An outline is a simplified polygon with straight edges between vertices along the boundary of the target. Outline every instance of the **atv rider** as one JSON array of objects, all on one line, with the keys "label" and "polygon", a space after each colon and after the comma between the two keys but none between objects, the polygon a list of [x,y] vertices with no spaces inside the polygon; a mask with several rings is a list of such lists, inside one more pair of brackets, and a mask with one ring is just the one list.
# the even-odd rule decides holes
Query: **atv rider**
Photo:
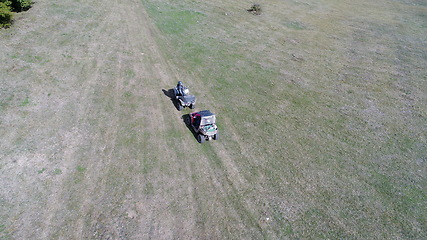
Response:
[{"label": "atv rider", "polygon": [[177,88],[176,86],[177,92],[177,94],[175,95],[180,96],[185,96],[186,94],[185,88],[186,90],[186,88],[181,81],[178,81]]}]

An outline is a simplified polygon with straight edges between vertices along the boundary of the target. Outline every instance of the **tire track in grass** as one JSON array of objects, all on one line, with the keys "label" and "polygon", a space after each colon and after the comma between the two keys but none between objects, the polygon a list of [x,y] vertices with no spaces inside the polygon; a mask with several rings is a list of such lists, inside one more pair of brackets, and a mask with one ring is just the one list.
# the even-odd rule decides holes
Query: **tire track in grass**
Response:
[{"label": "tire track in grass", "polygon": [[[77,239],[88,235],[86,223],[93,225],[95,219],[87,219],[86,214],[90,213],[91,216],[105,215],[105,208],[101,208],[97,207],[98,203],[102,206],[104,204],[103,200],[106,196],[104,195],[109,192],[108,185],[110,178],[109,174],[113,166],[114,168],[114,161],[117,161],[115,152],[118,148],[118,139],[121,135],[120,129],[123,125],[122,114],[123,111],[121,106],[125,92],[124,82],[126,81],[126,63],[123,55],[118,55],[117,68],[119,73],[112,90],[113,111],[117,114],[110,114],[111,118],[106,121],[105,126],[101,126],[106,131],[103,133],[101,128],[96,134],[97,138],[93,140],[93,145],[97,147],[91,149],[90,155],[90,159],[95,160],[94,163],[89,165],[88,168],[92,169],[92,175],[83,181],[82,185],[88,188],[82,193],[82,201],[80,211],[80,217],[77,221],[76,226],[76,230],[74,234]],[[120,48],[122,53],[125,51],[128,41],[126,38],[125,44]],[[97,137],[106,140],[99,143]],[[97,195],[91,195],[96,192],[102,193]],[[135,162],[131,162],[128,164],[135,164]],[[95,182],[98,184],[90,184]],[[83,197],[83,196],[92,196],[90,197]]]},{"label": "tire track in grass", "polygon": [[[65,146],[61,163],[61,169],[65,169],[62,175],[56,177],[53,192],[48,201],[50,207],[46,209],[44,224],[45,228],[42,234],[43,238],[49,238],[55,235],[61,229],[60,225],[65,224],[65,221],[70,217],[66,207],[70,200],[70,192],[74,192],[73,187],[69,185],[73,178],[73,173],[79,163],[81,165],[80,152],[85,143],[98,142],[93,136],[87,135],[92,131],[88,130],[90,125],[88,122],[88,116],[92,116],[93,106],[86,104],[91,101],[93,93],[100,80],[102,69],[105,65],[105,61],[101,60],[95,60],[95,69],[82,71],[82,73],[90,73],[87,75],[81,75],[82,82],[80,83],[83,90],[75,96],[78,101],[78,105],[74,115],[74,126],[69,130],[64,133],[61,140],[64,146]],[[100,169],[105,162],[91,154],[86,159],[95,160],[94,164],[92,160],[88,162],[87,168],[92,169]],[[92,190],[97,185],[86,185]],[[99,176],[95,175],[90,177],[96,180]],[[92,65],[89,65],[84,67],[87,68]],[[115,132],[111,128],[110,132]],[[65,217],[61,214],[66,214]]]},{"label": "tire track in grass", "polygon": [[[270,226],[276,224],[280,226],[286,224],[278,218],[275,219],[281,223],[276,223],[270,222],[267,224],[265,219],[272,219],[272,212],[271,205],[274,205],[271,200],[271,193],[275,193],[275,189],[266,180],[271,179],[265,171],[268,169],[265,165],[268,161],[268,157],[277,156],[273,153],[265,154],[253,149],[258,145],[255,143],[248,143],[248,139],[244,139],[237,126],[232,123],[232,115],[221,115],[222,107],[216,104],[212,104],[213,112],[218,113],[218,122],[226,128],[220,129],[221,138],[218,142],[210,143],[212,154],[211,160],[216,158],[219,159],[217,166],[222,169],[223,174],[218,177],[218,181],[224,184],[226,189],[226,195],[231,197],[236,196],[243,198],[235,201],[240,203],[239,215],[244,222],[246,229],[242,228],[234,232],[239,231],[246,234],[252,234],[262,236],[278,237],[280,233],[276,233]],[[200,89],[200,95],[202,95],[205,103],[219,103],[222,101],[216,98],[205,89]],[[251,171],[245,163],[255,166],[261,166],[261,170],[255,169],[257,176],[251,177]],[[196,71],[193,75],[194,82],[202,83],[202,73]],[[277,183],[282,183],[283,178],[278,178]],[[253,231],[245,230],[253,226]],[[295,204],[296,208],[300,207],[300,204]],[[240,194],[235,194],[236,190]],[[247,198],[252,197],[257,196],[254,198]]]},{"label": "tire track in grass", "polygon": [[[262,166],[262,159],[256,159],[256,157],[250,156],[252,145],[245,145],[245,141],[238,133],[238,129],[234,127],[227,115],[221,115],[221,110],[215,111],[215,105],[210,105],[214,108],[213,113],[219,113],[216,118],[221,125],[226,125],[227,132],[220,128],[219,130],[222,137],[219,141],[215,141],[204,143],[205,153],[209,157],[207,162],[210,166],[211,170],[209,174],[212,178],[215,189],[220,190],[224,204],[233,206],[234,207],[223,211],[228,213],[233,212],[233,216],[235,220],[233,224],[240,224],[240,226],[233,229],[230,237],[243,234],[249,234],[248,237],[266,237],[266,228],[265,219],[270,216],[264,214],[270,212],[264,207],[268,205],[266,198],[254,199],[245,198],[241,193],[252,192],[251,196],[255,195],[262,196],[267,196],[266,190],[262,186],[247,178],[244,174],[244,169],[239,168],[235,157],[242,158],[251,163]],[[203,102],[208,103],[218,101],[207,91],[199,88],[200,95],[205,97]],[[201,77],[200,73],[193,74],[196,79]],[[234,148],[237,152],[229,152],[228,148]],[[247,231],[248,227],[254,229],[253,231]],[[231,140],[231,142],[224,142],[223,139]],[[220,231],[214,235],[222,235]],[[217,172],[220,168],[220,173]]]},{"label": "tire track in grass", "polygon": [[[90,218],[84,221],[89,221],[90,225],[84,230],[83,235],[89,237],[93,234],[100,237],[119,237],[123,234],[120,230],[120,223],[132,223],[128,220],[118,216],[124,211],[127,211],[129,217],[131,211],[136,211],[131,218],[134,218],[136,213],[145,214],[150,212],[146,211],[146,203],[137,200],[144,197],[138,191],[126,189],[117,191],[113,187],[113,192],[107,193],[111,191],[110,180],[111,177],[108,171],[117,167],[120,174],[126,174],[124,169],[120,170],[120,166],[116,166],[116,163],[110,163],[114,156],[119,156],[128,164],[134,165],[136,169],[140,168],[140,165],[155,160],[156,156],[150,153],[146,153],[141,156],[144,160],[134,159],[127,159],[118,153],[120,151],[136,151],[131,149],[141,145],[133,143],[129,146],[130,150],[119,149],[124,147],[117,146],[118,143],[113,140],[111,144],[111,149],[115,149],[115,153],[111,152],[107,154],[109,161],[104,163],[105,170],[102,171],[104,175],[100,177],[100,194],[95,198],[94,202],[102,206],[94,206]],[[142,119],[146,122],[143,135],[150,139],[140,146],[147,147],[146,151],[161,152],[155,150],[160,146],[151,142],[156,136],[158,128],[157,124],[163,125],[161,119],[157,119],[157,122],[151,121],[150,116],[160,115],[155,111],[157,107],[153,91],[148,87],[144,89],[145,84],[136,82],[134,87],[140,87],[144,93],[139,99],[143,101],[139,108],[137,106],[136,111],[146,113],[142,115],[135,112],[135,116],[128,116],[131,118],[137,117]],[[135,24],[133,17],[135,17],[133,9],[128,9],[129,5],[112,2],[116,4],[115,9],[121,18],[126,19],[123,29],[123,36],[125,37],[126,51],[131,53],[134,60],[133,65],[144,65],[143,61],[137,57],[140,53],[134,53],[132,45],[135,40],[133,33],[140,31],[140,29],[125,27]],[[131,182],[133,187],[144,190],[149,177],[131,176],[124,177]],[[134,69],[136,78],[141,78],[146,77],[145,81],[150,78],[150,75],[146,76],[147,71],[142,71],[138,69]],[[118,104],[124,91],[120,91],[116,94],[117,100],[114,107],[116,110],[122,107]],[[127,122],[133,119],[117,119],[122,126],[120,127],[126,127]],[[120,133],[117,129],[111,132],[113,139],[117,138]],[[128,201],[128,206],[123,206],[117,205],[120,201]],[[109,211],[104,208],[109,205],[115,206],[116,209]],[[116,195],[121,191],[127,196],[125,200],[121,197]],[[122,66],[118,69],[122,72],[127,68]],[[166,232],[162,232],[167,236],[172,234]],[[127,229],[126,234],[132,229]],[[123,90],[121,87],[115,90]],[[134,198],[136,203],[132,204]],[[164,218],[166,223],[168,218]],[[81,221],[80,225],[85,222]],[[130,153],[134,155],[138,153]],[[133,103],[138,105],[138,102]],[[140,233],[136,232],[137,236]]]},{"label": "tire track in grass", "polygon": [[[42,170],[38,171],[39,176],[36,180],[27,178],[32,177],[31,172],[21,177],[26,189],[20,194],[25,194],[26,209],[16,217],[17,230],[13,232],[14,237],[23,239],[50,235],[52,228],[56,224],[54,218],[58,211],[62,210],[67,200],[66,195],[65,185],[77,163],[78,154],[76,154],[83,141],[87,141],[87,123],[84,116],[88,111],[79,101],[88,101],[95,81],[98,77],[100,63],[96,60],[94,65],[96,69],[87,79],[83,78],[84,88],[78,90],[70,89],[68,98],[66,102],[67,108],[62,110],[61,105],[57,106],[42,101],[36,102],[28,109],[33,110],[24,118],[25,127],[29,130],[30,134],[21,133],[23,138],[36,142],[31,150],[26,149],[23,155],[26,159],[35,156],[44,156],[36,163],[43,166]],[[43,71],[57,67],[58,63],[53,61],[47,66],[42,62],[32,62],[30,70],[31,78],[22,80],[22,82],[30,84],[31,94],[39,98],[47,92],[52,91],[54,87],[42,81],[37,81]],[[46,25],[50,26],[51,22],[46,23],[37,18],[30,26],[40,33],[35,38],[37,42],[44,37],[44,44],[34,46],[30,45],[23,51],[46,53],[55,52],[57,46],[52,41],[56,33],[51,35],[45,31]],[[70,86],[80,80],[74,76],[67,79],[67,74],[61,75],[68,69],[55,69],[61,79],[61,85]],[[17,33],[13,36],[23,42],[31,38],[32,34]],[[82,70],[86,73],[92,65],[90,61],[87,65],[74,64],[78,67],[83,66]],[[28,161],[23,168],[35,168],[33,164]],[[21,166],[14,166],[12,170],[19,171]],[[44,14],[43,10],[35,8],[34,11]],[[42,114],[46,112],[53,113],[47,116]],[[55,132],[54,136],[50,136],[50,132]],[[52,159],[59,156],[60,160]],[[23,200],[15,199],[16,203]],[[74,111],[68,114],[69,109]],[[51,142],[55,146],[50,146]]]},{"label": "tire track in grass", "polygon": [[[257,222],[259,217],[254,217],[253,211],[249,210],[254,208],[249,207],[255,203],[247,203],[251,201],[236,200],[236,189],[243,190],[245,185],[248,189],[248,183],[239,171],[231,155],[225,148],[221,142],[212,142],[198,148],[210,149],[204,153],[208,158],[206,162],[209,167],[208,171],[206,175],[210,178],[211,183],[206,185],[209,185],[218,192],[218,198],[221,199],[215,203],[218,209],[222,209],[222,211],[216,211],[212,209],[201,211],[202,215],[207,212],[211,214],[210,218],[215,219],[217,212],[227,213],[222,217],[234,219],[232,225],[236,226],[236,229],[231,230],[226,234],[241,232],[238,234],[251,234],[248,232],[262,232]],[[216,220],[216,226],[223,226],[223,229],[210,229],[211,236],[220,236],[225,233],[227,228],[226,225],[232,223],[220,220]],[[212,102],[214,101],[213,97],[209,96],[208,92],[201,90],[197,90],[203,93],[199,95],[205,96],[203,102]],[[175,66],[170,65],[168,70],[175,74],[174,75],[179,76],[178,71]],[[245,231],[246,228],[251,227],[250,225],[258,229],[254,231]],[[237,134],[232,132],[227,134],[235,135]],[[245,149],[240,143],[240,149]],[[194,137],[190,140],[194,141]],[[246,210],[241,211],[242,208]],[[160,35],[158,32],[156,35]],[[229,207],[231,204],[233,207]]]},{"label": "tire track in grass", "polygon": [[[78,106],[75,112],[75,125],[73,128],[78,134],[71,132],[65,135],[63,141],[65,146],[63,160],[65,164],[64,168],[70,171],[68,174],[64,175],[62,180],[58,181],[57,187],[53,194],[48,201],[50,205],[49,212],[45,220],[45,227],[42,236],[46,238],[63,235],[69,236],[73,235],[77,238],[81,237],[85,221],[83,217],[96,197],[91,194],[92,193],[105,191],[105,184],[103,184],[102,175],[109,164],[112,160],[111,156],[113,152],[118,130],[117,129],[119,120],[118,116],[112,115],[108,122],[109,127],[100,125],[96,126],[91,123],[91,119],[96,119],[100,113],[96,102],[93,102],[95,90],[103,88],[105,75],[104,71],[109,65],[107,59],[111,53],[107,52],[105,58],[99,58],[99,54],[103,54],[105,49],[101,42],[91,44],[89,51],[82,54],[80,61],[94,61],[95,65],[84,65],[85,70],[80,73],[79,80],[83,90],[79,92],[76,96]],[[83,180],[82,185],[86,186],[84,190],[76,189],[75,178],[74,172],[79,164],[86,166],[85,169],[89,169],[87,173],[87,178]],[[116,109],[117,109],[122,88],[120,81],[116,81],[113,97]],[[81,158],[80,152],[86,143],[90,149],[87,155]],[[73,219],[77,221],[71,224],[75,227],[73,232],[69,232],[69,228],[62,229],[69,224],[68,221]],[[98,54],[94,54],[95,59],[84,57],[88,54],[95,50]],[[91,32],[101,38],[105,34],[101,29],[97,32]],[[74,204],[79,204],[80,208],[75,213],[71,213]],[[107,128],[103,139],[98,139],[103,136],[102,131],[103,127]],[[114,21],[114,17],[110,18],[106,17],[105,19],[112,19],[109,21]],[[87,196],[80,199],[77,196]],[[121,64],[119,60],[119,70]]]},{"label": "tire track in grass", "polygon": [[[167,174],[177,175],[176,170],[180,163],[176,161],[178,157],[175,149],[171,149],[166,140],[169,131],[183,133],[175,127],[174,119],[166,116],[170,115],[170,111],[175,111],[172,107],[169,99],[164,96],[161,90],[163,86],[170,86],[173,81],[174,76],[169,73],[164,69],[168,66],[157,47],[150,28],[149,20],[145,17],[143,8],[139,1],[135,1],[129,6],[133,7],[127,11],[128,31],[139,34],[130,35],[130,43],[140,56],[141,69],[136,70],[137,76],[144,75],[145,97],[148,104],[143,104],[139,111],[146,113],[148,122],[147,127],[144,131],[149,131],[150,143],[144,158],[151,157],[157,159],[157,163],[151,171],[141,177],[140,181],[149,184],[151,193],[137,192],[137,198],[141,200],[138,204],[139,211],[145,214],[138,219],[141,231],[137,236],[148,237],[162,237],[169,238],[184,236],[190,236],[194,229],[191,213],[182,216],[175,214],[168,208],[173,207],[174,201],[179,201],[176,198],[185,193],[181,193],[181,191],[188,191],[188,187],[181,189],[172,184],[178,180],[171,178]],[[179,182],[188,180],[188,174],[184,174],[183,180],[179,179]],[[191,199],[188,205],[192,206]],[[166,165],[171,165],[171,167],[163,167]],[[171,192],[165,194],[164,191]],[[143,54],[138,53],[140,50]],[[187,215],[189,220],[184,216]]]},{"label": "tire track in grass", "polygon": [[[95,69],[91,71],[83,71],[80,78],[85,80],[82,85],[84,90],[75,97],[80,100],[78,107],[76,119],[76,129],[82,132],[78,135],[71,133],[67,135],[70,139],[64,139],[65,145],[68,145],[64,152],[64,162],[71,166],[64,168],[73,170],[77,164],[82,164],[88,169],[87,173],[87,179],[84,179],[81,185],[86,187],[86,190],[76,190],[75,188],[80,186],[65,186],[74,182],[74,176],[64,175],[64,179],[57,184],[60,191],[54,190],[56,194],[52,195],[49,202],[53,203],[53,207],[49,209],[50,213],[45,222],[46,227],[44,232],[44,236],[71,235],[78,237],[84,234],[83,225],[91,220],[85,219],[87,212],[104,212],[103,204],[106,201],[103,199],[109,190],[107,187],[109,181],[108,176],[111,167],[115,167],[114,162],[117,148],[117,138],[120,133],[118,128],[123,126],[122,113],[126,113],[126,111],[120,111],[121,107],[121,102],[124,91],[123,83],[125,80],[123,75],[126,69],[123,63],[123,55],[117,55],[118,59],[117,64],[107,63],[106,59],[111,57],[116,58],[115,51],[124,49],[120,45],[114,46],[103,46],[103,42],[91,44],[91,49],[103,52],[107,48],[111,47],[112,50],[108,50],[105,59],[101,58]],[[89,123],[95,119],[106,117],[103,111],[104,104],[96,103],[96,99],[104,100],[110,96],[112,96],[112,105],[113,113],[108,115],[108,119],[103,119],[97,124]],[[76,204],[80,205],[77,216],[67,216],[66,220],[60,218],[61,214],[73,207],[69,204]],[[70,233],[65,230],[61,230],[61,226],[71,225],[65,221],[70,221],[72,219],[77,219],[77,224],[71,224],[77,227],[74,232]],[[106,77],[105,73],[105,69],[117,69],[118,75],[115,82],[111,82],[111,77]],[[77,151],[82,148],[84,144],[88,145],[90,149],[87,155],[79,160],[79,154]],[[69,198],[70,190],[75,196],[68,203],[63,201]],[[80,128],[87,129],[88,125],[95,129],[92,131],[86,132]],[[94,97],[95,88],[100,91],[101,96]],[[117,21],[117,16],[107,17],[111,21]],[[104,35],[103,31],[98,32],[100,38]],[[102,207],[93,207],[99,204]],[[82,74],[90,72],[87,76]],[[80,200],[78,196],[84,196]],[[116,34],[125,36],[127,34]],[[91,132],[94,135],[88,136]],[[110,11],[112,15],[115,11]],[[58,218],[54,220],[54,215]],[[105,22],[106,26],[110,23]],[[114,44],[113,40],[110,44]]]},{"label": "tire track in grass", "polygon": [[[178,122],[180,139],[177,140],[191,144],[182,144],[175,145],[175,151],[185,152],[194,158],[186,161],[186,178],[193,179],[192,175],[200,175],[194,171],[202,170],[200,164],[202,164],[203,170],[206,176],[204,182],[207,186],[212,186],[208,189],[215,189],[215,194],[221,199],[227,199],[226,195],[227,191],[219,178],[215,177],[215,169],[210,168],[206,168],[213,159],[208,155],[201,153],[196,149],[208,147],[198,144],[192,135],[188,134],[188,130],[181,121]],[[198,193],[198,183],[188,182],[189,196],[194,196],[188,201],[195,206],[193,215],[195,219],[192,224],[194,229],[194,224],[200,227],[200,217],[205,221],[202,225],[207,224],[211,221],[217,221],[214,222],[217,227],[203,227],[196,235],[201,237],[206,236],[221,236],[223,229],[217,228],[221,226],[222,218],[228,210],[222,206],[222,200],[215,203],[216,209],[211,208],[207,211],[201,208],[206,208],[199,198],[207,196],[202,196],[206,192]],[[157,59],[158,64],[154,64],[156,72],[160,74],[159,78],[163,86],[174,86],[175,82],[181,79],[182,74],[172,65],[168,63],[162,55],[153,37],[148,41],[152,41],[150,50]],[[170,111],[175,111],[176,121],[181,117],[181,113],[173,109],[169,100],[163,96],[162,107],[164,116],[170,115]],[[151,36],[162,36],[154,27],[150,27]],[[146,22],[150,22],[147,16],[144,9],[144,17]],[[209,219],[204,219],[201,215],[210,214]],[[233,213],[235,219],[239,219],[237,213]],[[222,212],[217,210],[222,208]],[[242,223],[241,229],[244,228]],[[195,165],[200,167],[193,167]],[[235,171],[232,175],[236,173]],[[213,181],[212,183],[207,183]]]}]

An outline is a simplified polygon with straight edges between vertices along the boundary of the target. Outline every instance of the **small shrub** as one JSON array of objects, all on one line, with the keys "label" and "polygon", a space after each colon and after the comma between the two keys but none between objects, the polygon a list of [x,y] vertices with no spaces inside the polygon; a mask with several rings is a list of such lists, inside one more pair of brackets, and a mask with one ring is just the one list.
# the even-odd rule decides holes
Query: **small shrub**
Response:
[{"label": "small shrub", "polygon": [[30,0],[11,0],[11,6],[14,12],[19,12],[28,10],[30,7],[31,9],[32,1]]},{"label": "small shrub", "polygon": [[9,27],[13,18],[13,14],[11,11],[10,3],[9,1],[5,1],[3,2],[0,0],[0,28],[5,27]]},{"label": "small shrub", "polygon": [[0,0],[0,28],[6,27],[10,26],[13,19],[13,12],[18,12],[25,11],[31,8],[32,2],[31,0]]},{"label": "small shrub", "polygon": [[247,9],[247,11],[252,13],[256,15],[260,15],[261,13],[261,8],[259,4],[253,4],[251,8],[249,9]]}]

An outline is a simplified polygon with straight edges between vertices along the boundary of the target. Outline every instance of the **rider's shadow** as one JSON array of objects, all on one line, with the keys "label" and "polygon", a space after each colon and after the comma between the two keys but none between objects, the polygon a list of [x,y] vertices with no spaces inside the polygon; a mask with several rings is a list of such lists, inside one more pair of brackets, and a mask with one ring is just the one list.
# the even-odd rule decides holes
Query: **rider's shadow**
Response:
[{"label": "rider's shadow", "polygon": [[186,126],[193,135],[196,140],[197,140],[197,135],[198,135],[195,131],[191,125],[191,119],[190,114],[184,114],[186,115],[182,115],[181,119],[182,119]]},{"label": "rider's shadow", "polygon": [[170,99],[172,103],[179,112],[179,104],[177,100],[175,99],[174,90],[175,89],[167,89],[169,90],[162,89],[163,92],[165,96],[166,96]]}]

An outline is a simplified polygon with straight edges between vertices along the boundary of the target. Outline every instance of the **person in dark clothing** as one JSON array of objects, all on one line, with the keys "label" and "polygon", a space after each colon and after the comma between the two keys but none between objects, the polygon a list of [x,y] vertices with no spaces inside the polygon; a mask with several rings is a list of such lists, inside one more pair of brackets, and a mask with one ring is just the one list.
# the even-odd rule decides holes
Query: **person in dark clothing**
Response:
[{"label": "person in dark clothing", "polygon": [[183,85],[181,81],[178,81],[177,88],[176,86],[177,90],[177,95],[179,96],[183,96],[185,95],[184,91],[185,87]]}]

